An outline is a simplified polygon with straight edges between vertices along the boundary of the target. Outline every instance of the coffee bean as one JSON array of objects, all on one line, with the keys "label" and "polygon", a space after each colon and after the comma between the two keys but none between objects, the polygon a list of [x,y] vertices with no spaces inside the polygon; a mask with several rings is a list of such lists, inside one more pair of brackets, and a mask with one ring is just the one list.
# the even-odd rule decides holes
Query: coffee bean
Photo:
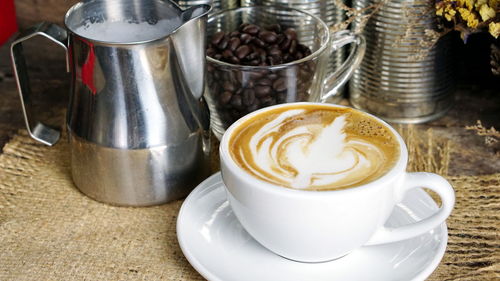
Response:
[{"label": "coffee bean", "polygon": [[276,104],[276,100],[273,98],[269,96],[265,96],[267,97],[263,97],[260,101],[262,105],[267,106],[275,105]]},{"label": "coffee bean", "polygon": [[276,44],[278,44],[278,45],[282,43],[285,38],[286,40],[286,36],[282,34],[279,34],[277,37]]},{"label": "coffee bean", "polygon": [[231,98],[230,103],[234,108],[238,109],[242,108],[242,100],[240,95],[233,95]]},{"label": "coffee bean", "polygon": [[275,44],[271,44],[273,45],[268,45],[266,48],[267,52],[268,51],[272,49],[279,49],[279,45]]},{"label": "coffee bean", "polygon": [[216,54],[217,51],[213,48],[208,48],[206,52],[206,55],[212,57]]},{"label": "coffee bean", "polygon": [[247,79],[242,83],[242,87],[247,88],[253,88],[254,86],[254,80],[252,79]]},{"label": "coffee bean", "polygon": [[238,73],[234,73],[234,76],[232,82],[235,82],[233,83],[237,84],[241,85],[242,84],[244,72],[236,72]]},{"label": "coffee bean", "polygon": [[215,59],[220,60],[222,58],[222,54],[215,54],[214,57]]},{"label": "coffee bean", "polygon": [[216,33],[212,36],[212,40],[210,42],[214,45],[218,45],[220,41],[224,38],[225,34],[225,32],[221,31]]},{"label": "coffee bean", "polygon": [[267,59],[267,63],[268,61],[269,65],[276,65],[277,63],[276,64],[275,60],[273,56],[268,56]]},{"label": "coffee bean", "polygon": [[248,74],[248,79],[253,80],[257,80],[265,75],[263,72],[255,71],[250,72],[246,73]]},{"label": "coffee bean", "polygon": [[307,69],[301,68],[299,71],[299,75],[302,77],[307,77],[309,75],[309,71]]},{"label": "coffee bean", "polygon": [[217,48],[221,50],[222,50],[226,49],[229,42],[229,39],[227,37],[223,37],[217,45]]},{"label": "coffee bean", "polygon": [[272,81],[268,78],[261,78],[263,79],[259,79],[257,82],[257,85],[264,86],[270,86],[272,85]]},{"label": "coffee bean", "polygon": [[282,55],[282,51],[276,46],[275,48],[272,48],[268,50],[268,54],[272,56],[280,56]]},{"label": "coffee bean", "polygon": [[296,40],[297,38],[297,34],[295,30],[295,29],[292,28],[288,28],[283,32],[287,39],[292,40]]},{"label": "coffee bean", "polygon": [[312,52],[309,48],[306,47],[305,51],[304,49],[304,55],[307,56],[311,55],[312,53]]},{"label": "coffee bean", "polygon": [[248,23],[243,23],[239,26],[238,30],[241,31],[247,26],[250,24]]},{"label": "coffee bean", "polygon": [[257,59],[259,57],[259,53],[254,51],[254,52],[251,53],[246,56],[246,59],[250,61],[253,60]]},{"label": "coffee bean", "polygon": [[234,52],[240,45],[241,44],[241,40],[237,37],[232,37],[229,41],[229,49]]},{"label": "coffee bean", "polygon": [[233,83],[232,83],[228,81],[224,81],[223,86],[223,88],[225,91],[234,92],[236,89]]},{"label": "coffee bean", "polygon": [[289,49],[291,42],[291,40],[287,38],[285,38],[281,43],[279,46],[282,51],[284,52]]},{"label": "coffee bean", "polygon": [[225,105],[226,104],[230,101],[232,97],[232,93],[227,91],[224,91],[219,97],[219,101],[221,105]]},{"label": "coffee bean", "polygon": [[276,99],[278,103],[284,103],[286,100],[286,92],[280,92],[276,95]]},{"label": "coffee bean", "polygon": [[235,56],[231,56],[228,60],[230,63],[239,65],[241,61]]},{"label": "coffee bean", "polygon": [[248,61],[248,65],[253,66],[258,66],[260,62],[258,59],[254,59],[256,60],[252,60]]},{"label": "coffee bean", "polygon": [[258,36],[259,38],[267,43],[272,44],[276,42],[277,40],[277,35],[275,32],[269,31],[261,31]]},{"label": "coffee bean", "polygon": [[232,37],[237,37],[241,34],[240,33],[239,31],[234,31],[230,33],[229,36]]},{"label": "coffee bean", "polygon": [[240,36],[240,39],[242,44],[246,44],[250,43],[250,42],[253,38],[254,37],[246,33],[242,33]]},{"label": "coffee bean", "polygon": [[295,55],[295,54],[297,50],[297,42],[296,40],[292,40],[290,45],[289,52],[290,54]]},{"label": "coffee bean", "polygon": [[284,62],[290,62],[294,60],[293,56],[289,55],[291,54],[285,53],[287,54],[284,54],[283,58]]},{"label": "coffee bean", "polygon": [[250,52],[251,51],[249,46],[247,45],[242,45],[237,48],[235,53],[238,58],[241,59],[245,58]]},{"label": "coffee bean", "polygon": [[227,49],[225,50],[224,50],[222,54],[223,58],[228,59],[233,56],[233,52],[231,50]]},{"label": "coffee bean", "polygon": [[267,55],[266,51],[263,49],[258,48],[258,49],[255,50],[258,52],[259,56],[261,62],[265,62]]},{"label": "coffee bean", "polygon": [[263,48],[266,46],[265,42],[263,41],[258,38],[254,37],[251,41],[255,46]]},{"label": "coffee bean", "polygon": [[287,86],[286,87],[286,82],[284,78],[279,78],[275,81],[274,81],[272,86],[274,90],[278,91],[279,92],[286,90]]},{"label": "coffee bean", "polygon": [[271,94],[272,90],[273,89],[269,86],[265,85],[259,85],[255,87],[255,95],[260,98]]},{"label": "coffee bean", "polygon": [[252,24],[246,25],[248,26],[243,27],[242,32],[247,33],[252,35],[256,35],[260,31],[260,27],[257,27],[259,26]]},{"label": "coffee bean", "polygon": [[258,109],[259,108],[259,104],[258,103],[255,103],[251,104],[249,107],[248,105],[247,112],[249,113],[254,111]]},{"label": "coffee bean", "polygon": [[245,106],[249,106],[253,104],[255,100],[255,95],[254,91],[250,89],[247,89],[243,91],[242,101]]},{"label": "coffee bean", "polygon": [[270,73],[267,77],[272,80],[274,81],[275,80],[279,77],[278,76],[276,73]]}]

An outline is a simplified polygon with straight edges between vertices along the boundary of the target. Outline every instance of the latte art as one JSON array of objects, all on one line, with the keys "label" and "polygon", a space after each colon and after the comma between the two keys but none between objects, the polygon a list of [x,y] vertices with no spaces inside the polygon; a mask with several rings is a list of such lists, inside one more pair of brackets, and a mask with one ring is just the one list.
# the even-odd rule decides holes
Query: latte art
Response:
[{"label": "latte art", "polygon": [[[361,184],[376,179],[386,172],[392,165],[396,156],[388,154],[387,147],[393,152],[397,152],[393,135],[386,127],[376,126],[377,134],[370,130],[371,135],[366,135],[362,127],[377,125],[369,122],[377,122],[367,117],[358,125],[353,124],[353,115],[348,108],[337,108],[333,111],[319,107],[314,110],[302,108],[283,110],[255,118],[234,135],[230,151],[237,163],[251,174],[266,181],[287,187],[302,189],[320,190],[339,189]],[[360,117],[360,113],[354,117]]]}]

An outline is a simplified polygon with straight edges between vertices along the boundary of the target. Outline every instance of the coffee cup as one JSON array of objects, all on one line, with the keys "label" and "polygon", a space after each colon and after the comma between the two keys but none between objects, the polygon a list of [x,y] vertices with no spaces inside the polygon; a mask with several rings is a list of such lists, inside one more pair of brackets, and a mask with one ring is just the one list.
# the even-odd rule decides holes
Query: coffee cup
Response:
[{"label": "coffee cup", "polygon": [[[230,126],[223,136],[220,145],[221,172],[228,200],[234,213],[245,230],[257,241],[272,252],[289,259],[302,262],[323,262],[343,257],[359,247],[396,242],[418,236],[431,230],[443,223],[450,214],[455,202],[454,190],[444,178],[436,174],[421,172],[406,172],[408,153],[404,140],[391,126],[374,116],[352,108],[337,105],[305,102],[282,104],[257,110],[240,119]],[[437,192],[443,204],[435,214],[414,223],[394,228],[384,226],[396,204],[403,199],[407,191],[421,186]]]}]

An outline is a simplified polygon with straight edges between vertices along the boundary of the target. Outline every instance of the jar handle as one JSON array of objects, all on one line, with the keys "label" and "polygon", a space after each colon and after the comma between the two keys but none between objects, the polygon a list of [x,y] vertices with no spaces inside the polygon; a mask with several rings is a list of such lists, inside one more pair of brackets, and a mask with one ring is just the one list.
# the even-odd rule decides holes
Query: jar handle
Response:
[{"label": "jar handle", "polygon": [[31,90],[23,48],[23,42],[33,37],[40,35],[49,39],[65,49],[66,55],[66,65],[68,73],[69,71],[69,67],[67,41],[67,33],[65,29],[52,23],[42,22],[26,30],[25,32],[21,33],[11,45],[11,57],[15,76],[25,120],[26,126],[31,137],[45,144],[50,146],[56,143],[60,136],[60,132],[34,119],[32,113]]},{"label": "jar handle", "polygon": [[354,72],[359,66],[364,56],[366,49],[366,43],[364,38],[361,34],[356,34],[348,30],[342,30],[344,31],[332,32],[330,33],[331,55],[337,50],[348,44],[354,44],[348,57],[340,67],[334,72],[328,75],[324,83],[324,93],[321,97],[321,102],[325,102],[329,97],[337,93],[340,88],[343,87],[350,78]]}]

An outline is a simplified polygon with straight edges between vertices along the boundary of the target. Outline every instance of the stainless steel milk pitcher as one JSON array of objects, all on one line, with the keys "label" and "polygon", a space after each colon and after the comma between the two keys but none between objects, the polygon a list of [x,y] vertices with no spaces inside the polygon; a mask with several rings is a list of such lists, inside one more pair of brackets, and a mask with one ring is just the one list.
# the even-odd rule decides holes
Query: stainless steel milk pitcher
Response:
[{"label": "stainless steel milk pitcher", "polygon": [[[23,52],[23,41],[37,35],[45,36],[66,49],[68,69],[71,73],[71,90],[66,122],[71,152],[71,166],[74,183],[85,194],[99,201],[120,205],[141,206],[159,204],[183,197],[209,174],[209,118],[207,108],[201,100],[204,87],[205,61],[205,27],[210,5],[196,6],[184,11],[173,2],[161,0],[88,0],[74,5],[65,16],[66,29],[50,23],[41,23],[22,34],[12,45],[11,53],[28,130],[32,137],[48,145],[56,144],[60,133],[33,119],[31,112],[30,89]],[[120,22],[128,24],[156,24],[164,19],[167,24],[156,31],[160,36],[133,41],[106,40],[81,34],[83,26]],[[129,36],[143,35],[142,31]],[[133,30],[124,30],[124,36]]]}]

